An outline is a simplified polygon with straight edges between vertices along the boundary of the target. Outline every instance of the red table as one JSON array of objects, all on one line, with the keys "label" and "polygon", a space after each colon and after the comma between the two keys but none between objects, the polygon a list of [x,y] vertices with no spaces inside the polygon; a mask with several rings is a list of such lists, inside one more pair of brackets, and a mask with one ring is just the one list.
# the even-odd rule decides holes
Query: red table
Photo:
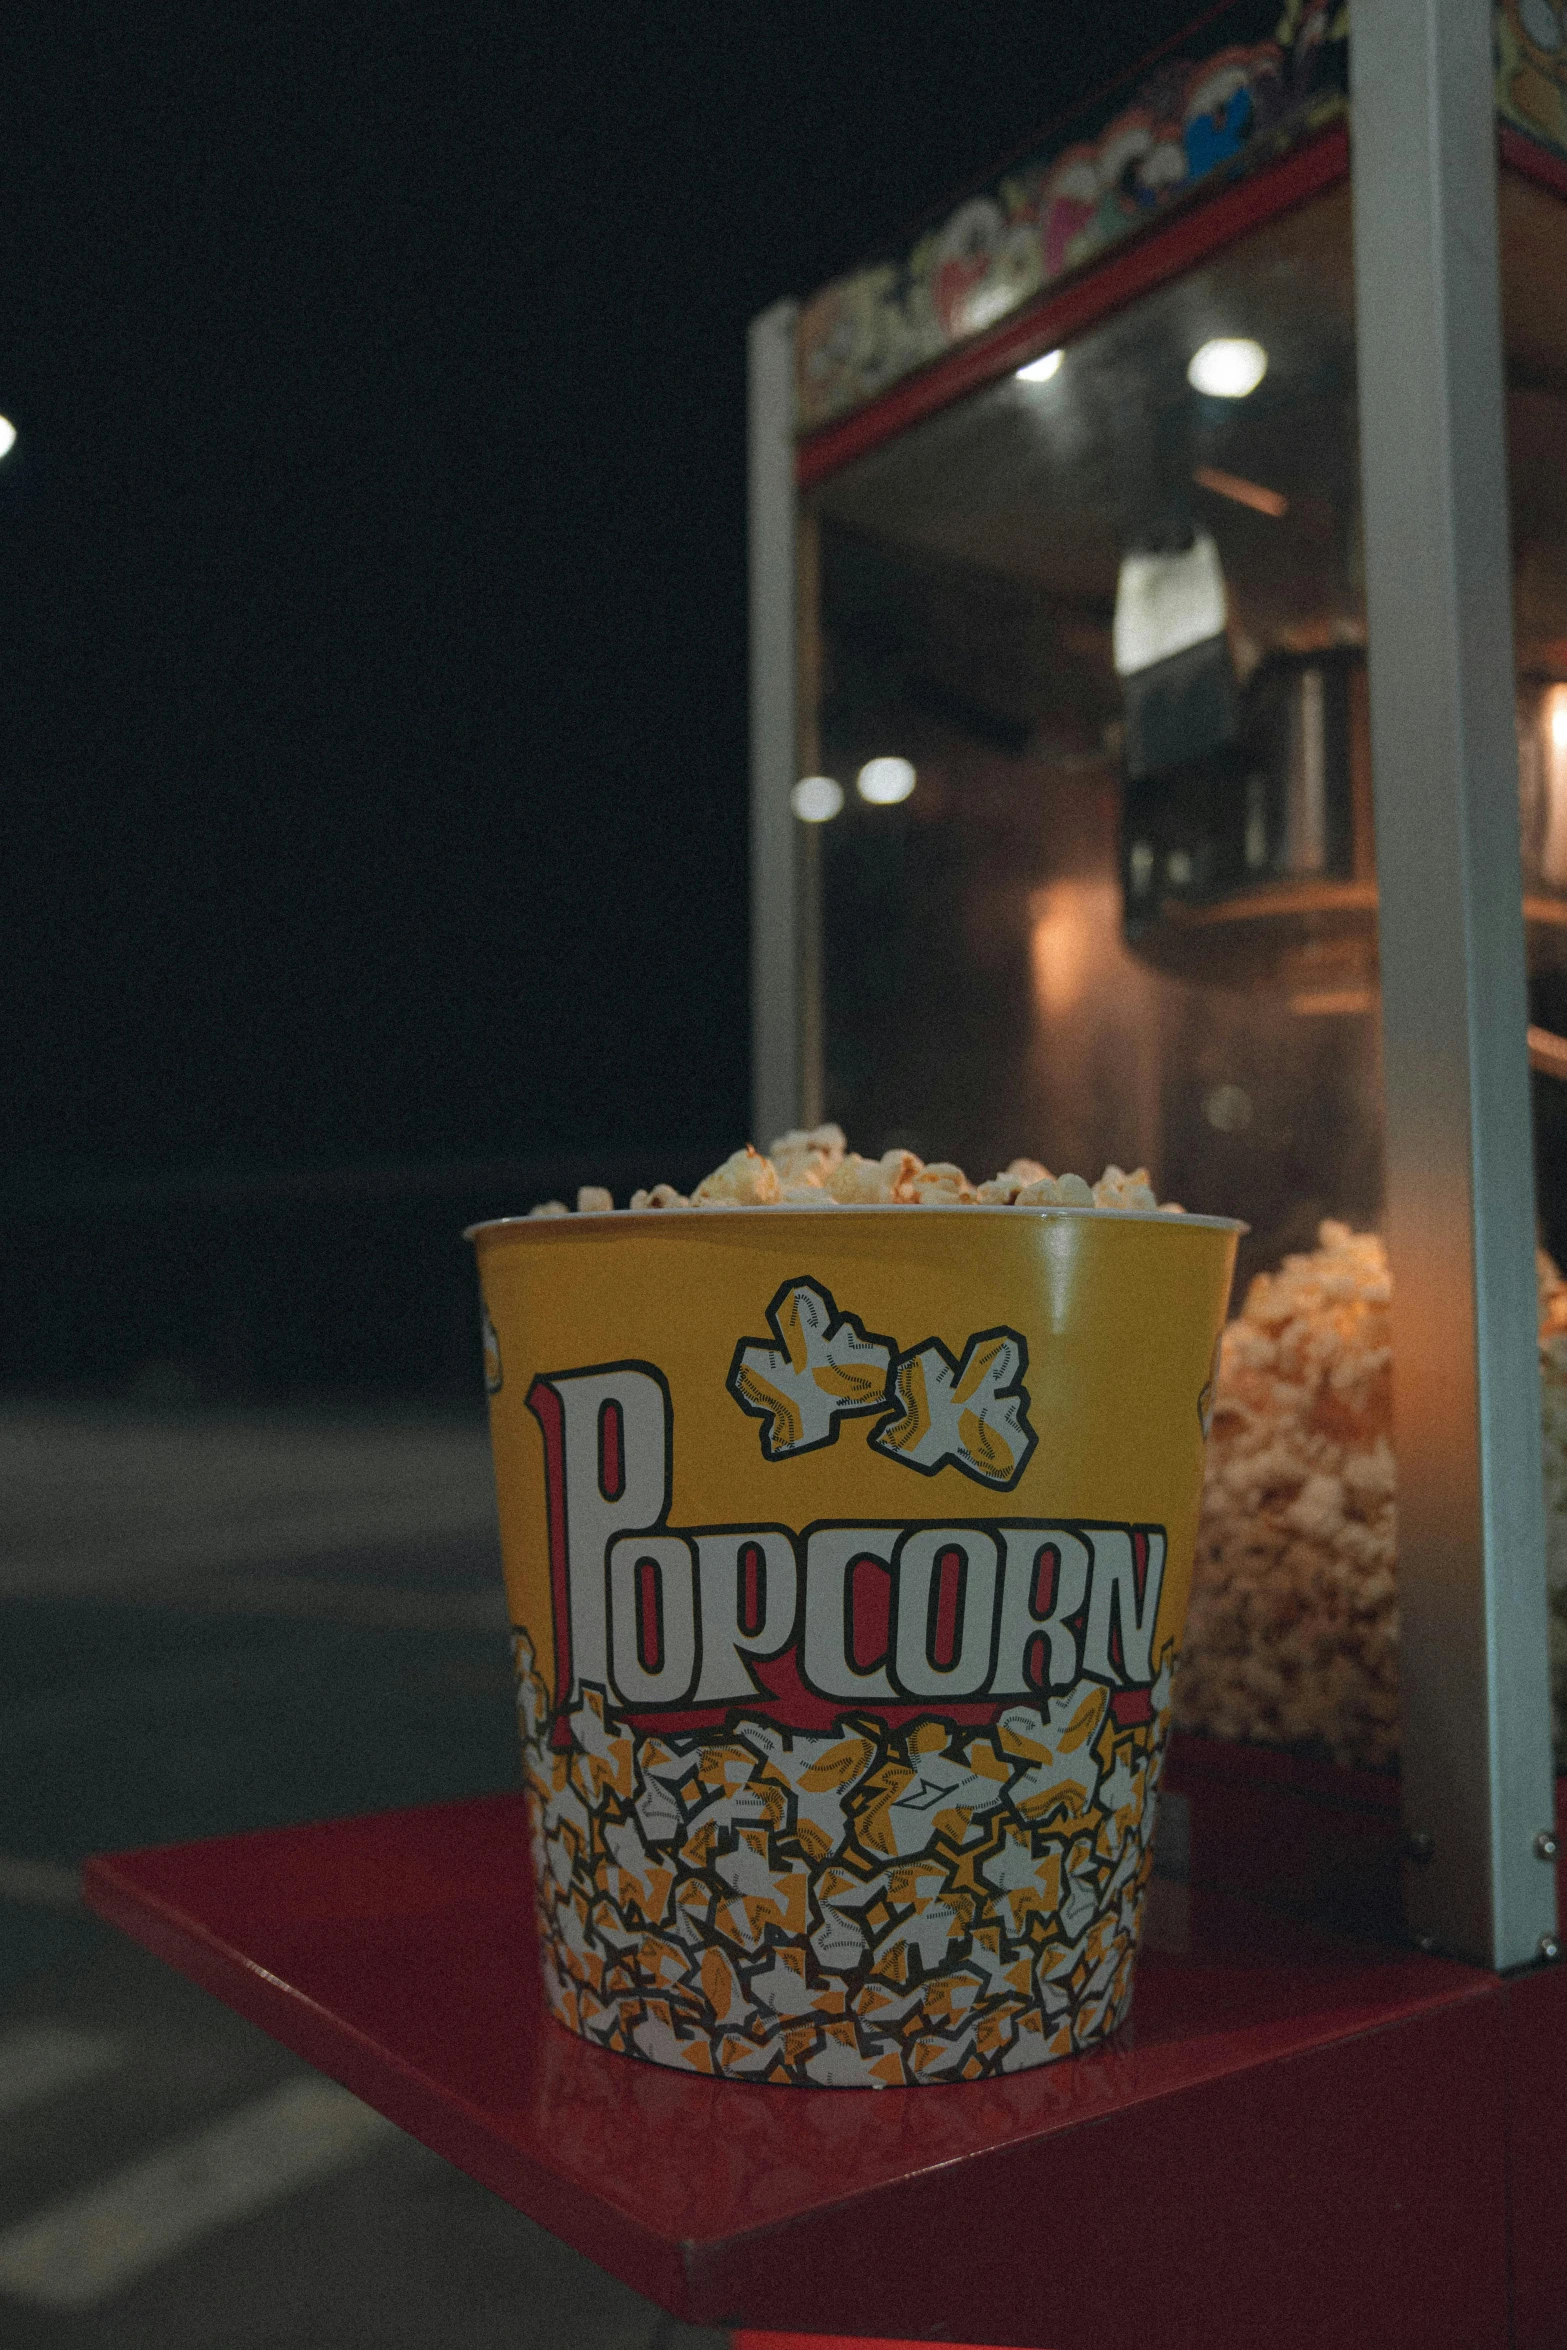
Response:
[{"label": "red table", "polygon": [[1344,1937],[1192,1888],[1188,1949],[1144,1952],[1133,2023],[1101,2052],[1001,2082],[873,2093],[768,2088],[684,2077],[578,2043],[544,2013],[533,1954],[523,1799],[502,1797],[94,1859],[86,1895],[97,1912],[612,2273],[692,2322],[1093,2350],[1273,2350],[1355,2338],[1389,2350],[1542,2350],[1567,2338],[1562,2122],[1567,2113],[1567,1967],[1506,1981],[1449,1961]]}]

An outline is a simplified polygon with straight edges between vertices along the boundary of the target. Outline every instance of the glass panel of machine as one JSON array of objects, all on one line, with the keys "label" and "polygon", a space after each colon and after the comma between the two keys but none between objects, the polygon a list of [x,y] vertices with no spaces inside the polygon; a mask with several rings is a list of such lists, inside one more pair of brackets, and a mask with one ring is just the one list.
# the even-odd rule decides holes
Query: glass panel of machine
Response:
[{"label": "glass panel of machine", "polygon": [[[1398,1755],[1394,1507],[1383,1256],[1382,1193],[1375,868],[1367,700],[1349,195],[1340,187],[1273,222],[999,382],[843,467],[805,501],[802,772],[818,779],[802,842],[822,1106],[865,1152],[902,1144],[988,1173],[1019,1151],[1093,1177],[1107,1160],[1148,1165],[1161,1197],[1249,1219],[1236,1290],[1302,1252],[1226,1350],[1178,1718],[1191,1729],[1384,1766]],[[1567,1253],[1567,206],[1556,189],[1509,169],[1500,185],[1524,904],[1541,1241],[1558,1261]],[[1541,1327],[1558,1746],[1567,1746],[1567,1296],[1542,1260]]]},{"label": "glass panel of machine", "polygon": [[1162,1196],[1250,1219],[1240,1278],[1314,1242],[1323,1216],[1374,1225],[1381,1209],[1372,841],[1359,521],[1349,206],[1342,188],[1275,222],[1042,359],[842,468],[806,501],[805,774],[828,777],[806,864],[819,872],[822,1105],[864,1152],[901,1144],[989,1173],[1019,1150],[1094,1178],[1107,1160],[1149,1166]]},{"label": "glass panel of machine", "polygon": [[1499,190],[1518,695],[1517,699],[1524,893],[1527,932],[1538,1200],[1543,1240],[1559,1263],[1567,1253],[1567,207],[1558,194],[1505,170]]}]

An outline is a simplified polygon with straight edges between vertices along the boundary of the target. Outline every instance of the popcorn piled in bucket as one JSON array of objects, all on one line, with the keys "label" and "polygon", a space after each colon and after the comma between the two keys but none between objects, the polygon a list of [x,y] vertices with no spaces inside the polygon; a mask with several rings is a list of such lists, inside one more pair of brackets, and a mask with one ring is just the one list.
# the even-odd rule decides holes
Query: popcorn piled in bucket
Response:
[{"label": "popcorn piled in bucket", "polygon": [[[1254,1280],[1241,1315],[1224,1331],[1186,1641],[1173,1693],[1177,1726],[1225,1738],[1272,1744],[1321,1743],[1342,1766],[1385,1766],[1398,1752],[1396,1473],[1391,1441],[1390,1283],[1383,1241],[1329,1220],[1320,1227],[1319,1247]],[[1543,1252],[1538,1260],[1554,1724],[1558,1756],[1567,1754],[1567,1285]]]},{"label": "popcorn piled in bucket", "polygon": [[[911,1150],[895,1148],[872,1160],[848,1150],[841,1127],[828,1123],[811,1130],[793,1130],[773,1142],[765,1155],[748,1143],[703,1179],[688,1198],[666,1183],[632,1193],[631,1212],[769,1206],[827,1209],[840,1205],[1039,1206],[1180,1214],[1179,1206],[1158,1203],[1144,1167],[1128,1173],[1110,1164],[1093,1186],[1075,1172],[1055,1176],[1037,1160],[1019,1157],[993,1178],[974,1184],[958,1164],[923,1161]],[[577,1194],[578,1213],[605,1213],[613,1209],[613,1196],[600,1186],[583,1186]],[[531,1209],[533,1217],[557,1217],[571,1213],[563,1201],[550,1200]]]}]

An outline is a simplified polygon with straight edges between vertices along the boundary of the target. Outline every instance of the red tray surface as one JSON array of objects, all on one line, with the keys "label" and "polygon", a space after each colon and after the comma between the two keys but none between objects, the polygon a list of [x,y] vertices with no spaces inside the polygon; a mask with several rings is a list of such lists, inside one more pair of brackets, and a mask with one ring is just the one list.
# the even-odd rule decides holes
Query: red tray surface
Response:
[{"label": "red tray surface", "polygon": [[1208,2346],[1254,2341],[1265,2309],[1277,2344],[1322,2339],[1349,2288],[1381,2344],[1470,2349],[1505,2340],[1504,2029],[1495,1978],[1456,1963],[1345,1938],[1193,1888],[1188,1952],[1144,1952],[1133,2022],[1102,2051],[998,2083],[870,2093],[768,2088],[685,2077],[579,2043],[546,2016],[534,1956],[523,1802],[509,1796],[94,1859],[86,1879],[95,1910],[587,2255],[684,2317],[703,2321],[1108,2350],[1119,2340]]}]

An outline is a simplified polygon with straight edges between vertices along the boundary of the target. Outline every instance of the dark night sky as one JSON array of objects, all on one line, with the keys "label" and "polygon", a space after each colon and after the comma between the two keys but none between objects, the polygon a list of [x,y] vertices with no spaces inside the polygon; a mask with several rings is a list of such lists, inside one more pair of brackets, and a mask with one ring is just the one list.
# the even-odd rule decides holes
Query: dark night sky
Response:
[{"label": "dark night sky", "polygon": [[744,322],[779,292],[804,292],[960,191],[1148,44],[1188,22],[1194,7],[691,5],[609,10],[335,0],[331,6],[38,11],[8,20],[8,128],[0,155],[0,404],[22,436],[0,473],[0,752],[5,1158],[32,1181],[159,1169],[330,1166],[630,1147],[651,1137],[737,1138],[746,1125]]}]

